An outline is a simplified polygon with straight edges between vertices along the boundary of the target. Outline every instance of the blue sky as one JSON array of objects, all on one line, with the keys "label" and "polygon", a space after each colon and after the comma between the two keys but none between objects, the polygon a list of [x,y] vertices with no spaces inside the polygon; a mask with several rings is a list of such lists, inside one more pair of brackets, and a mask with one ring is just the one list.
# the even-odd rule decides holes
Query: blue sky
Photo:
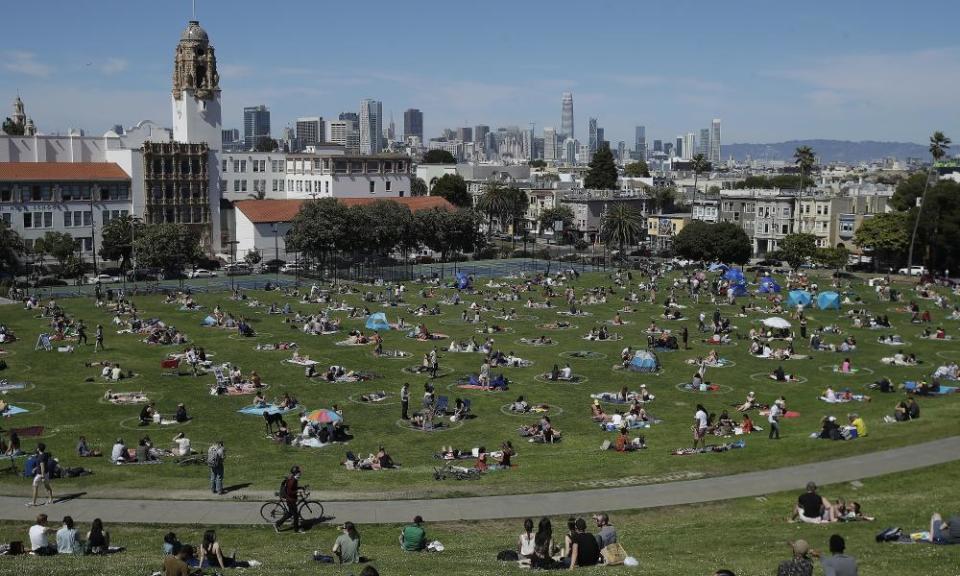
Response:
[{"label": "blue sky", "polygon": [[[355,111],[362,97],[378,98],[401,130],[404,108],[421,108],[428,137],[444,127],[481,124],[559,127],[561,92],[574,93],[577,136],[585,140],[588,116],[596,116],[610,141],[633,141],[633,125],[646,124],[648,141],[706,128],[714,117],[723,118],[724,142],[768,142],[802,138],[874,139],[923,142],[937,128],[960,142],[960,33],[960,2],[936,0],[915,4],[883,0],[811,1],[802,4],[761,1],[518,0],[477,2],[368,0],[364,2],[197,0],[197,15],[216,48],[220,67],[225,127],[241,127],[241,110],[244,105],[265,104],[271,109],[275,135],[298,116],[334,117],[343,110]],[[0,44],[0,102],[4,116],[18,89],[42,132],[57,132],[73,127],[99,134],[117,122],[128,126],[145,117],[169,125],[173,49],[191,13],[190,0],[99,0],[95,2],[47,0],[5,4],[6,25]]]}]

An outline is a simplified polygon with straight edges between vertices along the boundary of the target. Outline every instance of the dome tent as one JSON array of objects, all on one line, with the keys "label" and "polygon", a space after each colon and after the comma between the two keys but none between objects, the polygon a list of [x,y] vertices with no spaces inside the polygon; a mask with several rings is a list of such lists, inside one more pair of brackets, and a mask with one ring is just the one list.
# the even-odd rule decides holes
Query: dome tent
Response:
[{"label": "dome tent", "polygon": [[459,289],[466,289],[470,288],[470,279],[467,273],[463,272],[458,272],[456,275],[456,287]]},{"label": "dome tent", "polygon": [[782,290],[780,286],[771,276],[765,276],[760,279],[759,286],[759,293],[778,293]]},{"label": "dome tent", "polygon": [[381,331],[386,331],[391,329],[384,312],[376,312],[367,317],[365,326],[367,329]]},{"label": "dome tent", "polygon": [[659,367],[659,362],[655,354],[646,350],[637,350],[627,367],[631,371],[647,373],[652,373],[657,371]]},{"label": "dome tent", "polygon": [[827,291],[819,294],[817,298],[817,307],[822,310],[831,309],[840,310],[840,296],[837,292]]},{"label": "dome tent", "polygon": [[798,306],[798,305],[809,306],[812,301],[812,297],[810,293],[804,290],[791,290],[788,295],[786,305],[792,308]]}]

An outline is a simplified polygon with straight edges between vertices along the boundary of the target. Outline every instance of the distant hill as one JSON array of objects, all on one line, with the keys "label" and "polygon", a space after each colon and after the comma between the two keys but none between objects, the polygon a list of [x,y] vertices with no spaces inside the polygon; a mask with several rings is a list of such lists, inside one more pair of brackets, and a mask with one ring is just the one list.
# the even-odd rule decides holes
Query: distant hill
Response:
[{"label": "distant hill", "polygon": [[746,160],[747,156],[753,159],[781,160],[791,162],[796,148],[802,146],[810,146],[815,152],[820,162],[836,162],[857,163],[878,160],[888,157],[895,157],[902,161],[909,157],[928,159],[929,155],[926,145],[904,142],[853,141],[831,140],[798,140],[778,143],[760,144],[723,144],[722,149],[723,160],[732,155],[738,161]]}]

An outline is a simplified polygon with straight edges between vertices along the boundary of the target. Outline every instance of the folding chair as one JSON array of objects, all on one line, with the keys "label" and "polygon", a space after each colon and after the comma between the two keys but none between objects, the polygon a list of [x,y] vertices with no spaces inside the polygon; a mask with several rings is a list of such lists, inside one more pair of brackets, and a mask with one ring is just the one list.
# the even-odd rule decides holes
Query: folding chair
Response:
[{"label": "folding chair", "polygon": [[230,385],[229,378],[224,375],[221,367],[216,365],[213,369],[214,374],[216,379],[216,383],[219,388],[221,386],[226,387]]},{"label": "folding chair", "polygon": [[174,358],[172,359],[165,359],[161,361],[160,366],[164,371],[161,375],[170,376],[178,376],[179,374],[180,358]]},{"label": "folding chair", "polygon": [[446,414],[449,404],[449,398],[446,396],[439,396],[435,408],[435,414],[442,415]]}]

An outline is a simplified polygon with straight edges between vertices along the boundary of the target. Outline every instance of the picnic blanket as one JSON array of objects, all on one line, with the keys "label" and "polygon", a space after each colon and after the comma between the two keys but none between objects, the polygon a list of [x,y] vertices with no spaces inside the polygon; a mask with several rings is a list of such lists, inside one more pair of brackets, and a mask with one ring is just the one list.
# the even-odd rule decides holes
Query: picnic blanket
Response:
[{"label": "picnic blanket", "polygon": [[10,404],[12,405],[8,405],[7,409],[2,415],[6,417],[29,412],[29,410]]},{"label": "picnic blanket", "polygon": [[[255,394],[260,389],[266,388],[266,384],[262,384],[260,388],[258,388],[248,381],[239,385],[240,386],[232,384],[225,387],[225,391],[221,395],[233,396],[237,396]],[[214,385],[211,389],[211,395],[220,395],[219,387]]]},{"label": "picnic blanket", "polygon": [[[938,391],[934,392],[930,392],[931,395],[944,395],[957,392],[958,388],[959,387],[951,386],[940,385]],[[916,390],[917,386],[917,383],[912,381],[908,381],[904,383],[904,389],[911,392]]]},{"label": "picnic blanket", "polygon": [[[787,411],[783,413],[782,412],[781,417],[786,418],[796,418],[800,416],[800,413],[795,411]],[[769,416],[769,409],[758,411],[761,416]]]},{"label": "picnic blanket", "polygon": [[272,403],[262,407],[254,405],[248,406],[238,410],[239,413],[257,416],[261,416],[265,411],[271,414],[284,414],[302,407],[300,405],[289,408],[282,409]]},{"label": "picnic blanket", "polygon": [[26,383],[22,382],[10,382],[5,380],[0,382],[0,392],[4,391],[17,390],[21,390],[26,388]]},{"label": "picnic blanket", "polygon": [[313,366],[319,364],[317,361],[308,359],[295,359],[290,358],[283,361],[286,363],[301,366],[307,367],[308,366]]},{"label": "picnic blanket", "polygon": [[30,426],[32,427],[15,428],[11,429],[11,433],[15,433],[22,438],[31,437],[41,437],[44,435],[45,429],[43,426]]},{"label": "picnic blanket", "polygon": [[[626,428],[630,430],[637,429],[644,429],[649,428],[654,424],[660,423],[660,420],[641,421],[637,420],[630,421],[624,420],[627,424]],[[624,427],[624,423],[616,424],[612,422],[605,422],[600,424],[601,428],[602,429],[607,432],[618,432]]]},{"label": "picnic blanket", "polygon": [[498,391],[505,390],[505,387],[499,387],[485,386],[477,384],[458,384],[457,387],[463,389],[477,390],[486,391]]},{"label": "picnic blanket", "polygon": [[149,402],[149,398],[142,392],[114,392],[107,398],[110,403],[120,405],[143,403]]},{"label": "picnic blanket", "polygon": [[725,452],[734,449],[738,449],[745,448],[745,443],[742,439],[735,442],[710,446],[698,449],[687,448],[683,448],[672,451],[671,454],[676,455],[686,455],[712,453]]}]

